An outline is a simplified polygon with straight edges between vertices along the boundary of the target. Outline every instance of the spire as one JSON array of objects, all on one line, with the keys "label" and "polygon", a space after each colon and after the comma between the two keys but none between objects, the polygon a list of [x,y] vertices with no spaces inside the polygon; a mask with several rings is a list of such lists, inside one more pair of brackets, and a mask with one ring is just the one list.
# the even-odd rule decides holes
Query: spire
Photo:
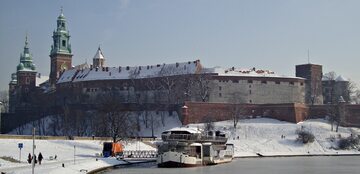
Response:
[{"label": "spire", "polygon": [[99,45],[98,49],[93,59],[105,59],[101,50],[100,45]]},{"label": "spire", "polygon": [[101,50],[100,45],[99,46],[94,57],[93,58],[93,66],[96,67],[104,67],[105,65],[105,58]]},{"label": "spire", "polygon": [[24,51],[24,55],[27,54],[29,54],[29,50],[28,41],[28,35],[26,32],[25,42]]},{"label": "spire", "polygon": [[63,7],[61,7],[60,14],[57,19],[57,25],[56,29],[53,33],[53,44],[51,47],[51,55],[53,54],[60,53],[71,54],[71,45],[69,42],[70,35],[66,28],[66,22],[65,17],[63,13]]},{"label": "spire", "polygon": [[26,32],[25,43],[24,49],[22,54],[20,54],[20,62],[18,66],[17,65],[17,70],[26,71],[35,71],[36,69],[34,63],[33,65],[32,55],[30,53],[29,48],[28,35]]}]

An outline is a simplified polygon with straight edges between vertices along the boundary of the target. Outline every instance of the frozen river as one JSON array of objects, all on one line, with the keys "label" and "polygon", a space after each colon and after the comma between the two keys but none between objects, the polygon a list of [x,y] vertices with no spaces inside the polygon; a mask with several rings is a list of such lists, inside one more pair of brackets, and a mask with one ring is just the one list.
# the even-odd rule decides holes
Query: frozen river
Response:
[{"label": "frozen river", "polygon": [[288,157],[266,158],[248,158],[236,159],[230,163],[218,165],[190,168],[157,168],[155,163],[149,163],[127,166],[122,166],[122,167],[104,172],[107,174],[139,174],[360,174],[360,156],[338,156],[336,157]]}]

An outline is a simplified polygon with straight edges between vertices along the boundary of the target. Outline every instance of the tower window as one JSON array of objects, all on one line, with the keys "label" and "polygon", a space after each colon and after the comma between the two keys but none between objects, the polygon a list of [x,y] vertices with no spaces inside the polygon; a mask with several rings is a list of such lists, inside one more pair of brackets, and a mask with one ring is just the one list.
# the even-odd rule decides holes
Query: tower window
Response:
[{"label": "tower window", "polygon": [[64,40],[62,40],[62,46],[65,47],[66,45],[66,41]]},{"label": "tower window", "polygon": [[29,77],[26,77],[25,83],[28,84],[30,84],[30,80]]},{"label": "tower window", "polygon": [[65,27],[65,23],[62,23],[61,25],[64,29]]}]

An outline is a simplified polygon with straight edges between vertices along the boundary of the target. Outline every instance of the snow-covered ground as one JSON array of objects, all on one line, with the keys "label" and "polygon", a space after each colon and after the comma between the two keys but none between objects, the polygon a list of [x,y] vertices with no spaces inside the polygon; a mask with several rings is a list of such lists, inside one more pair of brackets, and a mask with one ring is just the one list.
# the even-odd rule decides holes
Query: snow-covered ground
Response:
[{"label": "snow-covered ground", "polygon": [[[250,156],[257,156],[257,153],[266,156],[297,155],[314,155],[337,154],[360,154],[360,152],[356,150],[335,150],[337,147],[337,141],[331,141],[331,137],[348,137],[352,134],[360,135],[360,128],[355,128],[339,127],[339,131],[337,132],[330,131],[331,126],[325,119],[319,119],[309,120],[297,124],[275,120],[276,119],[260,118],[255,119],[250,119],[242,120],[238,123],[236,131],[233,129],[233,120],[218,122],[214,124],[216,129],[224,131],[228,133],[229,137],[228,143],[233,143],[235,148],[235,156],[239,157]],[[313,133],[315,137],[315,141],[304,145],[295,139],[299,136],[295,133],[297,129],[301,129],[302,126],[304,130],[307,130]],[[193,126],[202,126],[202,124],[194,124]],[[281,138],[283,134],[286,138]]]},{"label": "snow-covered ground", "polygon": [[[96,156],[102,152],[102,141],[92,140],[35,140],[36,148],[35,153],[37,156],[41,152],[44,157],[42,164],[35,167],[36,173],[84,173],[79,171],[90,171],[95,169],[115,165],[117,164],[128,163],[123,161],[119,161],[114,158],[103,158]],[[13,163],[0,159],[0,171],[8,173],[31,173],[31,165],[26,162],[29,153],[32,153],[32,140],[24,139],[0,139],[0,157],[11,157],[17,160],[19,159],[19,152],[18,143],[23,143],[21,163]],[[154,148],[144,143],[136,141],[122,143],[125,145],[125,150],[157,150]],[[50,160],[50,156],[54,157],[57,156],[57,160]],[[74,150],[75,152],[75,165],[74,162]],[[64,162],[65,168],[61,167]]]},{"label": "snow-covered ground", "polygon": [[[310,120],[297,124],[279,121],[278,120],[263,118],[251,119],[242,120],[238,123],[236,131],[233,127],[233,123],[231,120],[227,121],[217,122],[214,124],[216,129],[224,131],[229,135],[229,143],[235,144],[235,155],[238,157],[257,156],[257,153],[267,156],[280,155],[314,155],[337,154],[360,154],[360,152],[355,150],[335,150],[338,144],[329,137],[347,137],[353,134],[360,134],[360,128],[348,128],[340,127],[338,133],[330,131],[331,125],[325,120],[320,119]],[[41,166],[36,165],[35,169],[36,173],[87,173],[84,171],[90,171],[95,169],[113,165],[127,163],[111,158],[100,158],[96,161],[96,154],[102,151],[102,141],[86,140],[36,140],[36,154],[41,152],[45,158]],[[31,165],[26,162],[27,155],[31,152],[32,140],[12,139],[0,139],[0,157],[8,156],[18,160],[19,156],[19,150],[17,146],[18,143],[24,143],[24,147],[22,151],[21,163],[13,163],[0,159],[0,171],[4,171],[10,173],[31,173]],[[315,136],[315,142],[305,145],[296,141],[297,135],[296,130],[302,128],[312,132]],[[154,150],[154,148],[142,142],[128,142],[125,146],[125,150]],[[204,124],[190,124],[192,126],[201,128]],[[53,156],[57,155],[57,160],[49,160],[50,156]],[[161,131],[157,130],[155,134],[159,136]],[[74,145],[75,147],[75,165],[74,162]],[[62,163],[65,163],[65,168],[61,167]],[[143,130],[144,133],[150,130]],[[174,126],[179,123],[174,122]]]}]

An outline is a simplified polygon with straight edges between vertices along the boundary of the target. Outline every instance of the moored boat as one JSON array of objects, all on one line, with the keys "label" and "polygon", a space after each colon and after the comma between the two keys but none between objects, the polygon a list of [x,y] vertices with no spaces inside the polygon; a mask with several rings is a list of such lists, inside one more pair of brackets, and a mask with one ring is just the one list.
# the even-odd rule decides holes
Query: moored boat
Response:
[{"label": "moored boat", "polygon": [[157,163],[158,167],[189,167],[207,165],[213,165],[227,162],[231,162],[233,158],[234,150],[233,144],[226,144],[227,140],[224,133],[217,131],[209,131],[205,133],[196,128],[181,127],[179,128],[174,128],[163,132],[162,137],[163,143],[159,145]]}]

